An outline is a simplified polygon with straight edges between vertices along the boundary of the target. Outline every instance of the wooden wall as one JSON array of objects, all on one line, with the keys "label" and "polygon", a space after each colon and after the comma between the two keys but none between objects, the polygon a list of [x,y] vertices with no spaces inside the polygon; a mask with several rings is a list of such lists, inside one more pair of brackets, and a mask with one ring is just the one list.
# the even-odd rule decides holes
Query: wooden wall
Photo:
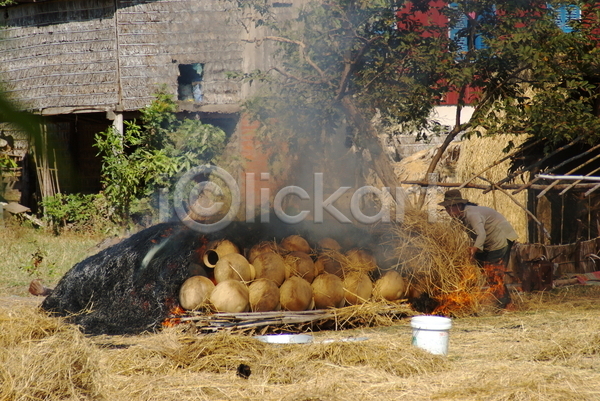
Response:
[{"label": "wooden wall", "polygon": [[79,107],[92,105],[98,107],[117,104],[117,70],[114,21],[113,22],[114,4],[109,0],[76,0],[74,1],[56,1],[26,4],[4,8],[0,14],[0,26],[7,27],[2,30],[0,44],[0,78],[6,82],[5,88],[14,99],[18,100],[31,109],[42,109],[50,107]]}]

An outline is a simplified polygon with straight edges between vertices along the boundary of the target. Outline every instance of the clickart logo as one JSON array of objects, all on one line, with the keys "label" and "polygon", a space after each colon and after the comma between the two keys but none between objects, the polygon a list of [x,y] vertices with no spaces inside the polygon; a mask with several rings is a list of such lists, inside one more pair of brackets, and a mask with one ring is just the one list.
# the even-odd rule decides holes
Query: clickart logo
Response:
[{"label": "clickart logo", "polygon": [[[252,223],[259,219],[261,223],[269,223],[272,213],[284,223],[296,224],[308,219],[315,223],[323,223],[326,213],[340,223],[352,224],[351,217],[361,224],[372,224],[380,222],[403,221],[406,194],[400,187],[396,188],[394,197],[388,187],[379,188],[371,186],[364,186],[355,190],[351,187],[341,186],[325,197],[324,184],[325,178],[323,173],[313,173],[312,194],[300,186],[286,186],[280,189],[271,197],[270,188],[260,188],[260,198],[259,202],[260,216],[256,215],[256,203],[255,173],[245,173],[244,200],[245,222]],[[174,208],[179,219],[190,228],[203,233],[215,232],[224,228],[239,216],[242,204],[240,187],[234,177],[225,170],[216,166],[206,165],[193,168],[181,177],[176,184],[174,196]],[[294,196],[300,201],[311,204],[312,210],[301,210],[295,207],[293,213],[283,205]],[[365,197],[377,200],[378,212],[367,215],[361,208]],[[343,197],[349,199],[348,208],[344,214],[336,205],[336,201]],[[267,181],[270,177],[269,173],[260,173],[260,181]]]}]

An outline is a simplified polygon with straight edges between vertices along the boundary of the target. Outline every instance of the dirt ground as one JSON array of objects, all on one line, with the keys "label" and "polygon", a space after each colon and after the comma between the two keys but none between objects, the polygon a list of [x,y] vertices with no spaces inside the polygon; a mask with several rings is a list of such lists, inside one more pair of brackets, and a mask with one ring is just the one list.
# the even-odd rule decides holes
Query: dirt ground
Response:
[{"label": "dirt ground", "polygon": [[[600,288],[578,286],[558,289],[546,293],[514,294],[516,310],[487,315],[453,319],[449,337],[448,357],[434,356],[411,345],[412,333],[409,319],[402,319],[392,326],[314,333],[315,342],[311,344],[283,345],[264,344],[246,336],[226,335],[219,337],[195,334],[190,327],[179,327],[137,336],[83,336],[69,326],[56,326],[55,319],[42,316],[27,315],[42,301],[39,297],[2,296],[0,302],[0,344],[11,357],[3,360],[0,352],[0,377],[4,379],[0,394],[2,400],[64,399],[197,400],[502,400],[598,400],[600,394]],[[44,328],[43,333],[5,340],[12,328],[23,334],[32,327]],[[33,369],[21,365],[12,367],[13,361],[44,354],[44,359],[34,358]],[[248,365],[252,372],[248,379],[237,377],[236,370],[241,363]],[[367,337],[362,341],[352,342],[338,341],[353,337]],[[47,359],[58,358],[50,365],[46,365]]]}]

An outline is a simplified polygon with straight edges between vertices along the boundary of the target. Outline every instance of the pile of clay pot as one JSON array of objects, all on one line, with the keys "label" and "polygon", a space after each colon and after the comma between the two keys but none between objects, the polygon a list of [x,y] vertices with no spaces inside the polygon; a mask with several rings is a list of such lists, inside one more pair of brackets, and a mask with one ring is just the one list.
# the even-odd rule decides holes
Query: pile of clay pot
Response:
[{"label": "pile of clay pot", "polygon": [[276,311],[280,310],[293,311],[334,308],[360,304],[372,300],[396,301],[406,296],[407,288],[405,281],[399,273],[393,270],[388,271],[374,282],[371,278],[378,268],[375,257],[368,251],[354,248],[344,252],[338,242],[330,238],[324,238],[312,249],[302,236],[292,235],[278,242],[260,242],[248,250],[245,257],[236,245],[225,239],[208,244],[203,256],[203,263],[209,270],[209,277],[199,275],[188,278],[180,289],[179,297],[180,305],[187,310],[208,310],[227,313]]}]

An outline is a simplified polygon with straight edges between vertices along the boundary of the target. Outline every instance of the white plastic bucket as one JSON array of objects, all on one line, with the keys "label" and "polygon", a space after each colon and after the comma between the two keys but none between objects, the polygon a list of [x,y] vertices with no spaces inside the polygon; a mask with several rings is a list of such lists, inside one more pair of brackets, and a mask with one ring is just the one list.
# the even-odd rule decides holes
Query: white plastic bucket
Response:
[{"label": "white plastic bucket", "polygon": [[418,347],[428,351],[433,354],[444,355],[448,354],[449,333],[452,323],[450,318],[437,316],[422,315],[424,316],[416,316],[411,319],[412,335],[412,344]]}]

